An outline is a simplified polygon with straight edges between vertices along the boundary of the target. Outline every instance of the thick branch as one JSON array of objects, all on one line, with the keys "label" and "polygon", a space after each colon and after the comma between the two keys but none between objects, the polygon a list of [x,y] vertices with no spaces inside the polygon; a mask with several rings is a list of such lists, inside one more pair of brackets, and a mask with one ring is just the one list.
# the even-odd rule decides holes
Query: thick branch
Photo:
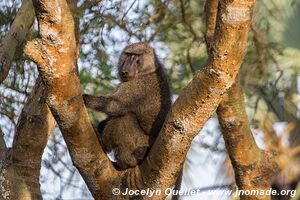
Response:
[{"label": "thick branch", "polygon": [[42,154],[47,141],[48,136],[52,133],[55,123],[54,119],[47,106],[43,97],[45,90],[40,78],[39,78],[36,85],[33,90],[23,109],[19,119],[14,140],[13,148],[4,152],[0,157],[1,164],[0,168],[2,173],[0,175],[3,180],[1,183],[1,195],[0,199],[22,199],[26,200],[35,199],[41,199],[39,179]]},{"label": "thick branch", "polygon": [[[221,102],[217,110],[217,112],[228,153],[235,171],[236,182],[240,190],[244,190],[248,189],[259,190],[263,189],[267,190],[270,188],[271,178],[273,174],[273,170],[275,166],[273,162],[270,161],[271,155],[268,154],[261,151],[256,144],[251,132],[245,108],[243,91],[240,87],[239,79],[237,76],[235,83],[228,91]],[[215,23],[218,7],[218,1],[206,1],[206,20],[207,26],[206,35],[207,49],[208,53],[213,42],[215,33]],[[240,198],[243,200],[250,199],[248,200],[259,199],[270,199],[270,196],[249,195],[245,195]]]},{"label": "thick branch", "polygon": [[[239,80],[230,89],[225,97],[224,97],[217,110],[218,117],[221,125],[223,135],[226,145],[235,173],[236,183],[240,190],[252,189],[253,190],[268,190],[271,186],[271,179],[276,168],[276,163],[273,161],[274,155],[262,151],[257,147],[248,123],[247,115],[245,109],[243,93],[239,85]],[[270,196],[248,195],[240,197],[243,200],[266,199],[270,199]]]},{"label": "thick branch", "polygon": [[224,94],[233,83],[243,59],[248,32],[252,17],[253,6],[255,1],[244,1],[238,0],[228,1],[224,0],[220,2],[220,7],[217,19],[217,24],[215,38],[210,56],[210,59],[205,69],[197,73],[193,79],[186,87],[175,103],[170,112],[163,128],[149,154],[147,158],[141,166],[141,171],[144,182],[147,187],[165,189],[171,186],[175,181],[178,175],[192,140],[208,119],[212,115],[222,99]]},{"label": "thick branch", "polygon": [[[205,38],[207,46],[208,51],[211,47],[212,46],[215,33],[216,24],[217,20],[217,14],[218,10],[219,0],[207,0],[205,5],[206,21],[206,25]],[[209,55],[209,52],[208,53]]]},{"label": "thick branch", "polygon": [[88,114],[83,102],[79,79],[77,75],[76,63],[77,55],[77,48],[75,33],[74,21],[68,6],[65,0],[41,0],[34,3],[38,18],[40,38],[28,43],[25,49],[26,55],[38,64],[38,69],[40,73],[47,90],[47,103],[54,117],[57,122],[66,142],[74,163],[85,180],[91,192],[96,199],[104,199],[101,192],[106,191],[106,185],[108,184],[107,177],[111,180],[119,176],[101,148],[88,116]]},{"label": "thick branch", "polygon": [[[27,187],[23,186],[22,193],[15,191],[14,196],[15,199],[29,198],[40,199],[41,197],[39,179],[42,154],[47,142],[48,137],[52,132],[55,126],[55,121],[45,101],[45,88],[40,78],[38,78],[37,82],[32,92],[23,109],[19,119],[14,140],[13,147],[11,153],[13,160],[13,167],[18,176],[14,179],[23,179]],[[29,190],[25,194],[24,190]]]},{"label": "thick branch", "polygon": [[18,46],[23,43],[24,40],[27,33],[32,25],[34,21],[35,15],[33,6],[31,0],[24,0],[22,5],[20,9],[11,26],[10,30],[2,39],[0,45],[0,84],[2,83],[7,76],[14,56]]},{"label": "thick branch", "polygon": [[[15,179],[23,181],[20,190],[16,190],[13,197],[16,199],[41,199],[42,197],[40,190],[39,178],[43,151],[46,145],[47,141],[55,126],[55,121],[46,103],[46,98],[47,96],[45,88],[40,77],[38,78],[34,89],[26,103],[20,116],[13,145],[12,153],[14,172],[16,175]],[[70,7],[74,9],[76,6],[77,1],[69,1]]]}]

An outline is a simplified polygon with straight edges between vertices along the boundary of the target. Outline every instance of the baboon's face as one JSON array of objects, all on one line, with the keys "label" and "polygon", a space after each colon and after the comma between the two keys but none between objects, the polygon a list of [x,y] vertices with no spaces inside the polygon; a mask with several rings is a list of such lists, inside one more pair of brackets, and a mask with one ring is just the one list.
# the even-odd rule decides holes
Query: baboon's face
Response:
[{"label": "baboon's face", "polygon": [[142,68],[143,68],[143,55],[132,54],[128,53],[124,53],[124,55],[122,55],[122,62],[120,62],[119,69],[119,75],[122,81],[129,81],[133,79],[140,73]]},{"label": "baboon's face", "polygon": [[154,52],[154,51],[148,44],[144,43],[138,43],[127,46],[121,55],[118,66],[118,72],[121,80],[125,82],[133,79],[139,76],[151,73],[155,71]]}]

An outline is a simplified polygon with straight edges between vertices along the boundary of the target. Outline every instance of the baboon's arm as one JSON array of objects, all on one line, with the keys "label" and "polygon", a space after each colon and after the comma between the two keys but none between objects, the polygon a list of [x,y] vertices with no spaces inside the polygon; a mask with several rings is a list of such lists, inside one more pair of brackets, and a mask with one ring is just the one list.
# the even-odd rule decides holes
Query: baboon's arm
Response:
[{"label": "baboon's arm", "polygon": [[139,85],[138,89],[136,83],[130,82],[128,82],[121,84],[118,88],[115,93],[109,96],[94,96],[86,94],[82,95],[86,106],[97,111],[103,112],[111,116],[119,116],[135,110],[137,106],[144,97],[147,92],[143,86]]}]

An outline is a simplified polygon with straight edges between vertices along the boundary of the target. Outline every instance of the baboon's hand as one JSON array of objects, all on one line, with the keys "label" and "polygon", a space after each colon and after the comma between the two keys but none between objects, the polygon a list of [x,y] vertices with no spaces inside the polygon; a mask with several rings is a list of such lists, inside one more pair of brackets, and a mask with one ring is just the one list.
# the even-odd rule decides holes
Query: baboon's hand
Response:
[{"label": "baboon's hand", "polygon": [[83,96],[83,100],[85,104],[86,106],[90,95],[86,94],[81,95]]},{"label": "baboon's hand", "polygon": [[89,108],[95,109],[98,105],[100,102],[99,103],[99,99],[98,97],[87,94],[83,94],[83,98],[85,106]]},{"label": "baboon's hand", "polygon": [[86,107],[98,111],[103,112],[110,115],[119,115],[120,111],[121,112],[117,106],[118,105],[114,103],[112,98],[108,96],[92,96],[94,95],[83,94],[83,99]]}]

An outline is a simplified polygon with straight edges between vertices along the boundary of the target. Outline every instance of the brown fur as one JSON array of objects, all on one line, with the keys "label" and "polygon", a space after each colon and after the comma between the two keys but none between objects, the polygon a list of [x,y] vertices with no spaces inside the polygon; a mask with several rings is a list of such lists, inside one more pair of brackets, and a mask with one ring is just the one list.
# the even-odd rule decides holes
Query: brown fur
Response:
[{"label": "brown fur", "polygon": [[116,159],[116,167],[121,170],[138,165],[142,162],[148,151],[154,142],[158,134],[161,129],[171,105],[171,96],[167,77],[162,66],[159,62],[155,54],[154,49],[145,43],[137,43],[128,46],[124,49],[119,59],[118,70],[120,78],[122,82],[117,89],[112,95],[95,97],[90,95],[84,95],[84,100],[87,107],[106,113],[110,117],[98,125],[98,136],[103,148],[107,153],[113,151]]}]

